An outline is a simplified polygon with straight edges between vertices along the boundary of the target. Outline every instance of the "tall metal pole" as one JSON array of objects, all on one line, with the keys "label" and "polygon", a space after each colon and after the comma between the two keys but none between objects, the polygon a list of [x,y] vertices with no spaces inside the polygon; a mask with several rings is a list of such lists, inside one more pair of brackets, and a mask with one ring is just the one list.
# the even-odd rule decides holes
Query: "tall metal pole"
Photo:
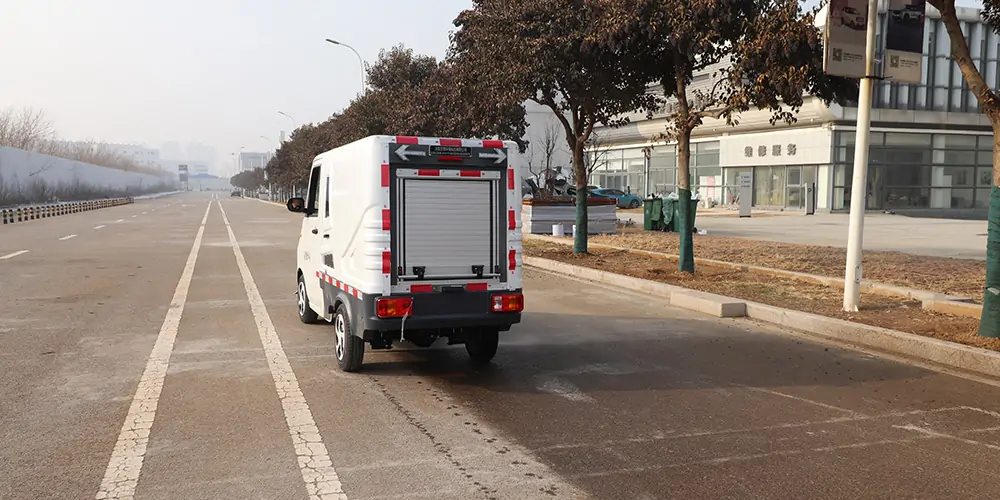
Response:
[{"label": "tall metal pole", "polygon": [[331,44],[343,46],[351,50],[357,57],[359,61],[361,72],[362,95],[366,95],[366,81],[365,66],[363,58],[360,55],[353,47],[347,44],[346,44],[329,38],[325,40]]},{"label": "tall metal pole", "polygon": [[853,312],[858,310],[862,277],[863,228],[868,194],[867,185],[867,175],[869,152],[871,112],[873,93],[876,33],[878,14],[878,0],[869,0],[868,5],[865,63],[865,77],[861,80],[858,105],[850,215],[845,274],[844,299],[843,306],[845,311]]}]

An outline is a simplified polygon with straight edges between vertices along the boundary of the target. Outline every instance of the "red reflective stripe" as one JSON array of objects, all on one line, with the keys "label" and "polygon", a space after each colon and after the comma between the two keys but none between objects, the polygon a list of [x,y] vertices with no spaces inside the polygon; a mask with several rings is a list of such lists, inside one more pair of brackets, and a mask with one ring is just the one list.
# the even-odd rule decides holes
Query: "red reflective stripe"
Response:
[{"label": "red reflective stripe", "polygon": [[323,278],[322,273],[318,271],[316,273],[316,277],[319,278]]},{"label": "red reflective stripe", "polygon": [[391,274],[392,269],[391,262],[391,252],[387,251],[383,251],[382,256],[382,274]]},{"label": "red reflective stripe", "polygon": [[381,187],[389,187],[390,172],[390,168],[388,164],[383,164],[381,167]]},{"label": "red reflective stripe", "polygon": [[504,148],[503,141],[497,140],[483,140],[483,148]]},{"label": "red reflective stripe", "polygon": [[508,213],[508,225],[509,230],[513,230],[516,229],[516,215],[514,210],[509,210]]},{"label": "red reflective stripe", "polygon": [[418,176],[438,176],[440,175],[440,171],[436,169],[419,169],[418,172]]},{"label": "red reflective stripe", "polygon": [[516,270],[516,251],[514,250],[509,250],[509,270],[512,271]]},{"label": "red reflective stripe", "polygon": [[484,291],[488,290],[488,283],[468,283],[465,288],[469,291]]},{"label": "red reflective stripe", "polygon": [[391,211],[388,209],[382,209],[382,230],[387,231],[391,230]]},{"label": "red reflective stripe", "polygon": [[514,171],[513,169],[508,169],[507,176],[507,189],[510,190],[514,190],[515,186]]},{"label": "red reflective stripe", "polygon": [[399,144],[417,145],[419,142],[417,137],[403,136],[396,136],[396,143]]},{"label": "red reflective stripe", "polygon": [[465,159],[459,156],[439,156],[438,159],[440,161],[450,161],[461,162]]},{"label": "red reflective stripe", "polygon": [[440,139],[439,142],[441,146],[462,146],[462,141],[459,139]]},{"label": "red reflective stripe", "polygon": [[429,293],[433,291],[433,285],[426,284],[428,285],[411,285],[411,293]]},{"label": "red reflective stripe", "polygon": [[461,177],[481,177],[482,173],[481,171],[477,170],[463,170],[459,173]]}]

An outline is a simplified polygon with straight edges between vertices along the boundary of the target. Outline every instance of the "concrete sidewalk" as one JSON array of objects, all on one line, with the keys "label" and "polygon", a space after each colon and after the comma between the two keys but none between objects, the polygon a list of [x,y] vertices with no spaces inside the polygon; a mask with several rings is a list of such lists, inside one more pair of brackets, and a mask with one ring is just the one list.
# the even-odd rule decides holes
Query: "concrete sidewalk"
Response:
[{"label": "concrete sidewalk", "polygon": [[[987,221],[917,218],[877,213],[867,215],[865,219],[865,239],[864,246],[865,250],[894,251],[920,255],[985,260]],[[710,215],[699,213],[696,217],[696,225],[699,230],[707,230],[709,235],[741,238],[797,244],[809,244],[845,248],[847,243],[848,223],[848,214],[819,214],[813,215],[765,213],[749,218],[727,216],[714,209]],[[624,220],[632,219],[640,229],[643,223],[643,214],[619,211],[618,218]]]}]

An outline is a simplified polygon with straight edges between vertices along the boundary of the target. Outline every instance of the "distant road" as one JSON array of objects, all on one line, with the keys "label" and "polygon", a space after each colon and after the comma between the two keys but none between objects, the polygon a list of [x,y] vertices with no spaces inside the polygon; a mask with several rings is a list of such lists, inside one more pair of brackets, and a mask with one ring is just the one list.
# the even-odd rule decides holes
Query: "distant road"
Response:
[{"label": "distant road", "polygon": [[347,375],[335,369],[332,327],[298,323],[295,310],[295,254],[300,218],[278,206],[211,193],[189,193],[0,229],[0,499],[84,499],[111,496],[142,499],[483,499],[956,498],[1000,498],[995,466],[1000,456],[1000,388],[806,341],[753,323],[716,320],[675,309],[649,299],[528,270],[525,283],[527,309],[523,323],[504,336],[493,367],[473,368],[461,346],[369,352],[362,373]]}]

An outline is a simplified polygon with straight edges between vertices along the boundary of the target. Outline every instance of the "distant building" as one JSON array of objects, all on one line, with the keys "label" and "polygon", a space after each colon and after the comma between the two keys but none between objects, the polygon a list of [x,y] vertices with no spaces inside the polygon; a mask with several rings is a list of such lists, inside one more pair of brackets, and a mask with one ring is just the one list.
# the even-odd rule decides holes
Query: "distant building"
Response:
[{"label": "distant building", "polygon": [[[927,5],[924,38],[923,76],[920,85],[879,81],[875,83],[870,140],[868,182],[864,193],[852,193],[852,183],[857,103],[826,106],[817,99],[808,96],[793,125],[770,125],[770,112],[753,110],[741,114],[739,126],[729,127],[724,120],[707,119],[693,134],[690,167],[692,191],[724,205],[737,203],[739,174],[748,173],[752,179],[752,203],[754,207],[800,211],[806,206],[807,186],[814,186],[816,209],[828,212],[848,211],[852,195],[864,196],[868,210],[979,217],[986,214],[992,180],[993,130],[950,56],[950,39],[938,12]],[[676,189],[676,145],[658,140],[668,121],[662,112],[648,119],[643,112],[630,115],[630,123],[621,127],[597,127],[595,131],[603,140],[601,147],[588,153],[602,155],[590,182],[602,187],[628,189],[637,194],[668,194]],[[972,53],[991,89],[999,85],[1000,36],[982,21],[980,9],[959,7],[956,12]],[[886,3],[881,1],[878,13],[876,72],[880,72],[884,32],[887,20]],[[688,94],[711,85],[714,67],[694,77]],[[658,85],[650,85],[650,92],[663,92]]]},{"label": "distant building", "polygon": [[268,152],[264,153],[258,152],[240,152],[238,163],[240,172],[265,167],[267,163],[273,156],[273,152]]}]

